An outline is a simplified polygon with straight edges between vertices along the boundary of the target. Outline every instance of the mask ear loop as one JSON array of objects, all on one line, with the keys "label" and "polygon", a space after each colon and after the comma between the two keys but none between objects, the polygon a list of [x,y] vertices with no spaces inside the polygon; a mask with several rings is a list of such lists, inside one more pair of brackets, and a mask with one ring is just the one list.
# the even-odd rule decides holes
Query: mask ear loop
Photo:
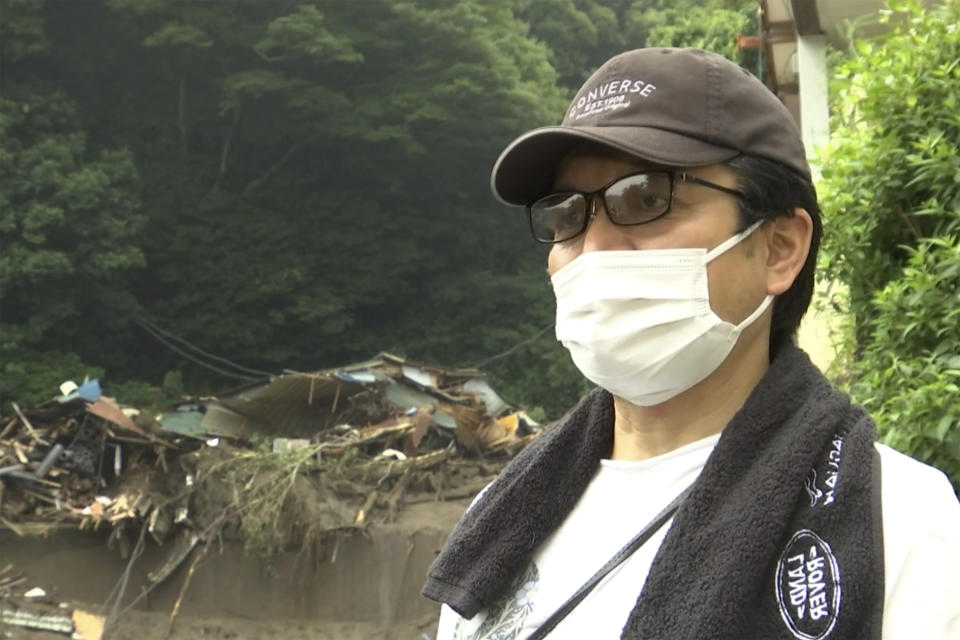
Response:
[{"label": "mask ear loop", "polygon": [[[706,255],[706,264],[721,255],[751,235],[755,230],[761,226],[764,220],[760,220],[751,225],[743,231],[731,237],[710,251]],[[774,299],[774,295],[767,295],[762,303],[746,318],[736,326],[737,333],[754,323],[766,310],[771,304]]]},{"label": "mask ear loop", "polygon": [[758,306],[756,310],[752,313],[739,324],[736,327],[738,333],[742,331],[756,321],[767,309],[771,304],[774,299],[774,295],[767,295],[762,303]]},{"label": "mask ear loop", "polygon": [[706,253],[705,260],[706,264],[710,262],[741,242],[752,234],[763,222],[763,219],[751,225],[743,231],[732,236],[717,246],[713,249]]}]

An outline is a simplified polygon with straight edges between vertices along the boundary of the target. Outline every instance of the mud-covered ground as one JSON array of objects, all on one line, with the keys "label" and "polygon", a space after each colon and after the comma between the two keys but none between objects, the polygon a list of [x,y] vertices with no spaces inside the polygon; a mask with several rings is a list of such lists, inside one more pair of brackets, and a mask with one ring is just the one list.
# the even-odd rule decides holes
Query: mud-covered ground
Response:
[{"label": "mud-covered ground", "polygon": [[[173,634],[169,637],[186,640],[207,638],[217,640],[375,640],[421,640],[424,633],[433,638],[437,622],[436,617],[430,617],[417,624],[406,623],[392,625],[389,629],[373,623],[350,623],[331,621],[290,620],[256,621],[233,618],[206,619],[186,618],[175,623]],[[161,640],[166,637],[166,618],[160,615],[138,613],[122,621],[115,631],[107,636],[113,640]]]},{"label": "mud-covered ground", "polygon": [[[168,616],[164,614],[133,611],[125,615],[114,629],[104,636],[104,640],[204,640],[423,640],[423,633],[432,639],[436,629],[436,617],[428,617],[418,624],[406,623],[393,625],[388,628],[372,623],[350,623],[331,621],[305,620],[246,620],[240,617],[228,618],[200,618],[185,616],[175,622],[172,634],[167,635]],[[69,636],[57,633],[33,631],[0,626],[0,638],[7,640],[63,640]]]},{"label": "mud-covered ground", "polygon": [[[402,510],[395,524],[378,526],[342,545],[336,560],[302,576],[297,571],[298,555],[274,560],[267,572],[259,559],[247,556],[237,545],[212,553],[200,566],[186,590],[169,636],[168,627],[173,605],[185,581],[183,568],[134,608],[127,608],[102,637],[106,640],[210,639],[215,640],[422,640],[434,637],[440,607],[418,595],[428,566],[469,501],[413,504]],[[98,614],[110,612],[103,607],[126,564],[96,536],[66,530],[59,535],[29,538],[0,535],[0,570],[9,563],[8,576],[23,576],[18,585],[7,590],[8,598],[0,597],[0,610],[29,610],[38,614],[68,616],[76,609]],[[0,640],[63,640],[70,635],[11,627],[0,622]],[[125,603],[147,583],[133,574]],[[26,590],[41,586],[48,595],[37,600],[24,597]]]}]

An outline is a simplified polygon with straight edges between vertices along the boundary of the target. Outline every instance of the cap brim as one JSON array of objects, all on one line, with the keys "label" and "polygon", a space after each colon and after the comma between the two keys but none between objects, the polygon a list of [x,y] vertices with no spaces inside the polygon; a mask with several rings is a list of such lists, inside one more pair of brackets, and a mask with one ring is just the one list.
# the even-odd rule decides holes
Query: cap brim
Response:
[{"label": "cap brim", "polygon": [[498,200],[515,206],[529,204],[549,191],[560,162],[577,142],[589,141],[626,153],[655,164],[672,167],[702,166],[726,161],[740,154],[738,150],[716,145],[665,130],[643,127],[577,127],[552,126],[535,129],[519,137],[504,149],[494,165],[491,176],[491,189]]}]

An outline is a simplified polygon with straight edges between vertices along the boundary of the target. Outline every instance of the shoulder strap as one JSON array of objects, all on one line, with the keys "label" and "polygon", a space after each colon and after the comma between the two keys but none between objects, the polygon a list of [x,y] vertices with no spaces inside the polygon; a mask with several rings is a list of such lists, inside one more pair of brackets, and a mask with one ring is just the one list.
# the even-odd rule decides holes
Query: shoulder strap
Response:
[{"label": "shoulder strap", "polygon": [[692,486],[687,488],[658,514],[639,532],[629,541],[602,567],[592,576],[538,628],[529,636],[526,640],[542,640],[588,595],[607,574],[622,563],[637,550],[672,517],[691,490]]}]

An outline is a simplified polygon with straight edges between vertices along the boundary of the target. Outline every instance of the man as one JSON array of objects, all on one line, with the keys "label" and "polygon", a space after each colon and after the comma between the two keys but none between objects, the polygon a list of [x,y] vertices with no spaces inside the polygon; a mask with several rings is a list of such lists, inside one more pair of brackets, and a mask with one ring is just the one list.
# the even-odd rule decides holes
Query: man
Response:
[{"label": "man", "polygon": [[794,344],[795,331],[811,299],[821,220],[802,143],[789,113],[754,76],[716,55],[693,49],[643,49],[615,56],[580,88],[560,126],[536,129],[511,142],[493,167],[492,190],[505,203],[525,206],[535,240],[551,245],[548,266],[557,300],[557,335],[581,371],[599,388],[517,457],[473,504],[430,569],[424,595],[444,603],[438,640],[551,638],[798,639],[960,639],[960,507],[944,474],[877,444],[871,419],[835,390]]}]

